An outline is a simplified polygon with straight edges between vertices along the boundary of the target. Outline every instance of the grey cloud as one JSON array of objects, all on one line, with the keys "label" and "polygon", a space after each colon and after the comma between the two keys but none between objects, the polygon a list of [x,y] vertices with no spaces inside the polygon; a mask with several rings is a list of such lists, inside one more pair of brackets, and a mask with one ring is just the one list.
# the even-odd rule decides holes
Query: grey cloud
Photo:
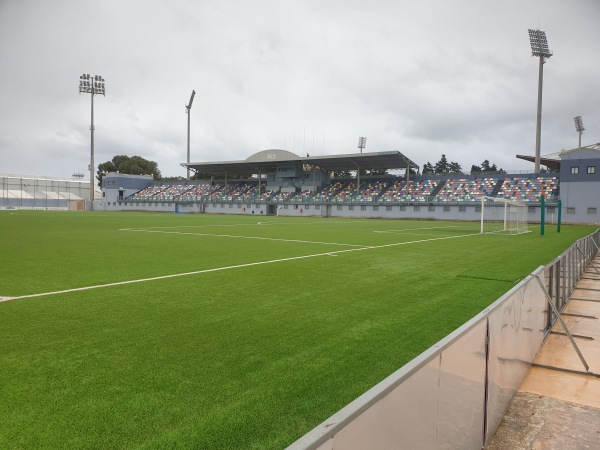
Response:
[{"label": "grey cloud", "polygon": [[74,169],[85,169],[89,163],[89,96],[76,94],[80,73],[102,74],[107,81],[107,96],[96,98],[96,162],[102,162],[117,154],[140,155],[158,162],[163,175],[184,175],[179,163],[186,160],[187,119],[184,108],[192,89],[197,90],[191,117],[192,161],[243,159],[264,148],[283,148],[330,153],[355,151],[357,136],[368,135],[367,151],[400,150],[419,164],[439,159],[441,152],[467,169],[486,158],[505,168],[526,169],[532,165],[515,159],[515,154],[534,152],[537,62],[530,54],[527,29],[541,24],[555,53],[545,66],[544,112],[542,150],[545,154],[575,145],[577,137],[572,124],[573,116],[582,114],[585,126],[584,143],[599,141],[600,112],[594,93],[599,91],[597,49],[600,43],[600,4],[593,0],[578,0],[568,4],[555,0],[526,3],[515,0],[498,3],[465,1],[390,2],[382,0],[259,2],[219,1],[107,1],[91,16],[88,2],[61,0],[49,3],[26,0],[0,2],[0,93],[0,171],[69,176]]}]

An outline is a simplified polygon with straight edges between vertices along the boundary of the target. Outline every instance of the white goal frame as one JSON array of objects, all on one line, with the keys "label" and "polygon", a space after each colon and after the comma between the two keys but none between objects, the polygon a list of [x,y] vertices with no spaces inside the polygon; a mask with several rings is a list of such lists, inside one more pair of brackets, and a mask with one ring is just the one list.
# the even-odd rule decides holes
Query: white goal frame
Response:
[{"label": "white goal frame", "polygon": [[527,204],[516,200],[490,197],[483,196],[481,200],[481,233],[521,234],[529,232],[527,218]]}]

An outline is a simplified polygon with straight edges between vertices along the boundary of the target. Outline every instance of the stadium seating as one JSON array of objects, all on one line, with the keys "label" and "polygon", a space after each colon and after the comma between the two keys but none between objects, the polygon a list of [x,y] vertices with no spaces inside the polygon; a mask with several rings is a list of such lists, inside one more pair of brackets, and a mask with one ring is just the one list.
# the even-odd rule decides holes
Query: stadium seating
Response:
[{"label": "stadium seating", "polygon": [[485,178],[472,180],[468,180],[463,178],[447,180],[435,197],[435,202],[442,203],[456,203],[461,202],[474,203],[479,201],[482,196],[490,196],[498,180],[497,178]]},{"label": "stadium seating", "polygon": [[310,202],[327,203],[383,202],[388,203],[476,203],[484,196],[493,196],[497,191],[497,197],[522,201],[526,203],[538,203],[542,194],[548,200],[555,200],[558,194],[558,178],[554,176],[539,176],[535,178],[514,176],[505,178],[487,177],[471,179],[460,177],[444,180],[407,181],[396,179],[362,179],[359,188],[355,180],[336,181],[326,186],[319,192],[305,190],[294,192],[282,192],[278,189],[273,191],[266,188],[265,184],[261,184],[259,193],[258,185],[254,182],[212,183],[151,185],[127,199],[134,201],[163,202],[168,201],[194,202],[203,200],[217,202],[248,202],[253,201],[283,203],[306,203]]},{"label": "stadium seating", "polygon": [[388,186],[389,181],[373,181],[369,182],[361,183],[360,193],[358,197],[358,201],[367,202],[378,201],[381,195],[381,194],[385,192]]},{"label": "stadium seating", "polygon": [[556,176],[544,177],[539,177],[535,178],[522,178],[518,177],[510,178],[506,178],[497,197],[514,200],[519,200],[526,203],[539,203],[541,195],[545,196],[546,200],[552,200],[557,196],[558,180]]},{"label": "stadium seating", "polygon": [[386,191],[381,200],[385,202],[407,202],[411,203],[428,202],[432,193],[440,182],[436,180],[427,180],[420,182],[410,180],[409,182],[398,181],[394,182],[390,188]]}]

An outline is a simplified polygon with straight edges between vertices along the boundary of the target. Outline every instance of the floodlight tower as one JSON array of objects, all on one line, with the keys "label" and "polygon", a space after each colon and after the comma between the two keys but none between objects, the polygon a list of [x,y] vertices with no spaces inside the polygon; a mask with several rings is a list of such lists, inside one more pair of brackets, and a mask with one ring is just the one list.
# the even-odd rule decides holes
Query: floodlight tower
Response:
[{"label": "floodlight tower", "polygon": [[538,29],[539,30],[528,29],[532,52],[532,56],[536,56],[539,57],[539,70],[538,93],[537,113],[536,136],[535,167],[535,173],[539,173],[540,169],[540,157],[541,135],[542,96],[543,76],[543,65],[546,59],[552,56],[552,52],[549,50],[545,32]]},{"label": "floodlight tower", "polygon": [[189,167],[190,159],[190,113],[193,101],[195,94],[195,90],[193,90],[189,101],[189,104],[185,106],[188,119],[187,122],[187,161],[188,165],[187,170],[187,179],[189,182],[190,178],[190,171]]},{"label": "floodlight tower", "polygon": [[583,126],[581,115],[574,118],[574,119],[576,130],[579,134],[579,147],[581,147],[581,139],[582,133],[585,129]]},{"label": "floodlight tower", "polygon": [[360,153],[362,153],[364,148],[366,147],[366,142],[367,138],[365,137],[359,137],[358,146],[359,150],[360,148]]},{"label": "floodlight tower", "polygon": [[90,76],[90,74],[84,74],[80,76],[79,93],[91,93],[91,123],[90,127],[91,135],[91,149],[90,172],[90,208],[93,209],[94,193],[95,189],[94,176],[94,103],[94,96],[98,94],[105,96],[105,80],[99,75]]}]

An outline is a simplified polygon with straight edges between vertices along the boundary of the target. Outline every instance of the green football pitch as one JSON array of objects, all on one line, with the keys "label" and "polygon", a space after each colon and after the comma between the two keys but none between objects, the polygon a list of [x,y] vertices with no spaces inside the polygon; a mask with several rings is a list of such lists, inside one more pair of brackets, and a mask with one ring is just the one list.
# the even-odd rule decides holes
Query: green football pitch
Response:
[{"label": "green football pitch", "polygon": [[536,225],[530,233],[516,236],[480,235],[478,223],[135,213],[0,211],[0,448],[199,448],[283,448],[488,306],[536,268],[551,261],[577,239],[591,233],[595,227],[563,226],[560,234],[549,226],[542,238]]}]

